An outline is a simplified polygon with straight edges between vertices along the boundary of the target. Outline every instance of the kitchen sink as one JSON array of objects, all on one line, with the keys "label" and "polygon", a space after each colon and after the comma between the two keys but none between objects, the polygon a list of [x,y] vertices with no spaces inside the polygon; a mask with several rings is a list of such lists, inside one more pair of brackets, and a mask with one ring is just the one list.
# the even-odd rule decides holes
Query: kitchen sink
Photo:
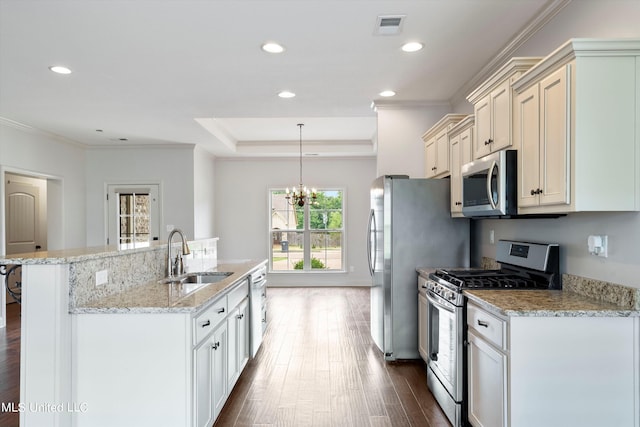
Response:
[{"label": "kitchen sink", "polygon": [[231,272],[205,272],[201,273],[190,273],[185,276],[181,281],[183,283],[215,283],[220,281],[226,278],[232,274]]},{"label": "kitchen sink", "polygon": [[158,282],[169,286],[169,296],[171,300],[178,300],[210,284],[218,282],[230,276],[233,272],[196,272],[170,278],[164,278]]},{"label": "kitchen sink", "polygon": [[184,275],[160,280],[160,283],[167,284],[206,284],[215,283],[223,280],[233,274],[232,272],[194,272],[192,273],[188,273]]}]

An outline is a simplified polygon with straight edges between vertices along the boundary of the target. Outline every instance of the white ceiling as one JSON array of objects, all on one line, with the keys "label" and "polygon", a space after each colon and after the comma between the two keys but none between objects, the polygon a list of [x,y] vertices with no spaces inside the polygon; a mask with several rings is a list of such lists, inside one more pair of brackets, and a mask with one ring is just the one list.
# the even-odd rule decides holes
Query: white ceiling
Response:
[{"label": "white ceiling", "polygon": [[[372,102],[381,102],[378,92],[392,88],[397,94],[391,102],[401,104],[440,102],[463,96],[490,62],[504,54],[541,17],[552,12],[562,0],[133,0],[125,1],[77,0],[0,0],[0,117],[89,145],[197,144],[218,156],[286,156],[298,154],[299,123],[303,123],[304,151],[321,155],[371,156],[375,153],[376,122]],[[406,15],[400,35],[374,35],[378,15]],[[287,48],[283,54],[267,54],[259,48],[266,41],[277,41]],[[424,50],[408,54],[399,50],[404,41],[423,41]],[[69,75],[55,75],[47,67],[63,63],[74,71]],[[297,97],[283,100],[275,95],[283,89],[295,92]]]}]

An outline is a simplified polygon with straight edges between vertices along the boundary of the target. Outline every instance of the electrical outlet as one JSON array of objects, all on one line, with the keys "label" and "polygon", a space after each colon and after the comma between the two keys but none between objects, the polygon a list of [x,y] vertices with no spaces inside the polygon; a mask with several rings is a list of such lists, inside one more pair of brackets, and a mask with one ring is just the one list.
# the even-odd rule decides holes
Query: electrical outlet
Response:
[{"label": "electrical outlet", "polygon": [[96,280],[96,286],[100,286],[108,283],[108,270],[103,270],[96,272],[95,276]]},{"label": "electrical outlet", "polygon": [[166,226],[166,231],[169,232],[170,232],[174,229],[174,225],[168,224]]}]

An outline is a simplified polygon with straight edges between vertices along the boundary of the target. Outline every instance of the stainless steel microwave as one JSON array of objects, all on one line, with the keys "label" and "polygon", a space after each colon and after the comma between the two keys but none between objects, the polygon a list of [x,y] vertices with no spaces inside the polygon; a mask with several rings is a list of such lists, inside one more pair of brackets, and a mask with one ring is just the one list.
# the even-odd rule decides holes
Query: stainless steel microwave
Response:
[{"label": "stainless steel microwave", "polygon": [[464,216],[473,217],[509,216],[517,214],[517,150],[502,150],[466,164],[462,166],[462,212]]}]

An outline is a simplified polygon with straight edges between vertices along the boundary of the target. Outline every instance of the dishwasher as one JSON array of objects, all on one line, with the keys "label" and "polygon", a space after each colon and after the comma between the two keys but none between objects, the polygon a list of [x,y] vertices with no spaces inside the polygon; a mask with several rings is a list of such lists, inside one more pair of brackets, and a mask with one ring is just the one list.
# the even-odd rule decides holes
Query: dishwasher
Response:
[{"label": "dishwasher", "polygon": [[255,358],[263,339],[267,324],[267,288],[266,290],[267,281],[266,266],[263,265],[250,275],[250,295],[251,335],[251,355]]}]

